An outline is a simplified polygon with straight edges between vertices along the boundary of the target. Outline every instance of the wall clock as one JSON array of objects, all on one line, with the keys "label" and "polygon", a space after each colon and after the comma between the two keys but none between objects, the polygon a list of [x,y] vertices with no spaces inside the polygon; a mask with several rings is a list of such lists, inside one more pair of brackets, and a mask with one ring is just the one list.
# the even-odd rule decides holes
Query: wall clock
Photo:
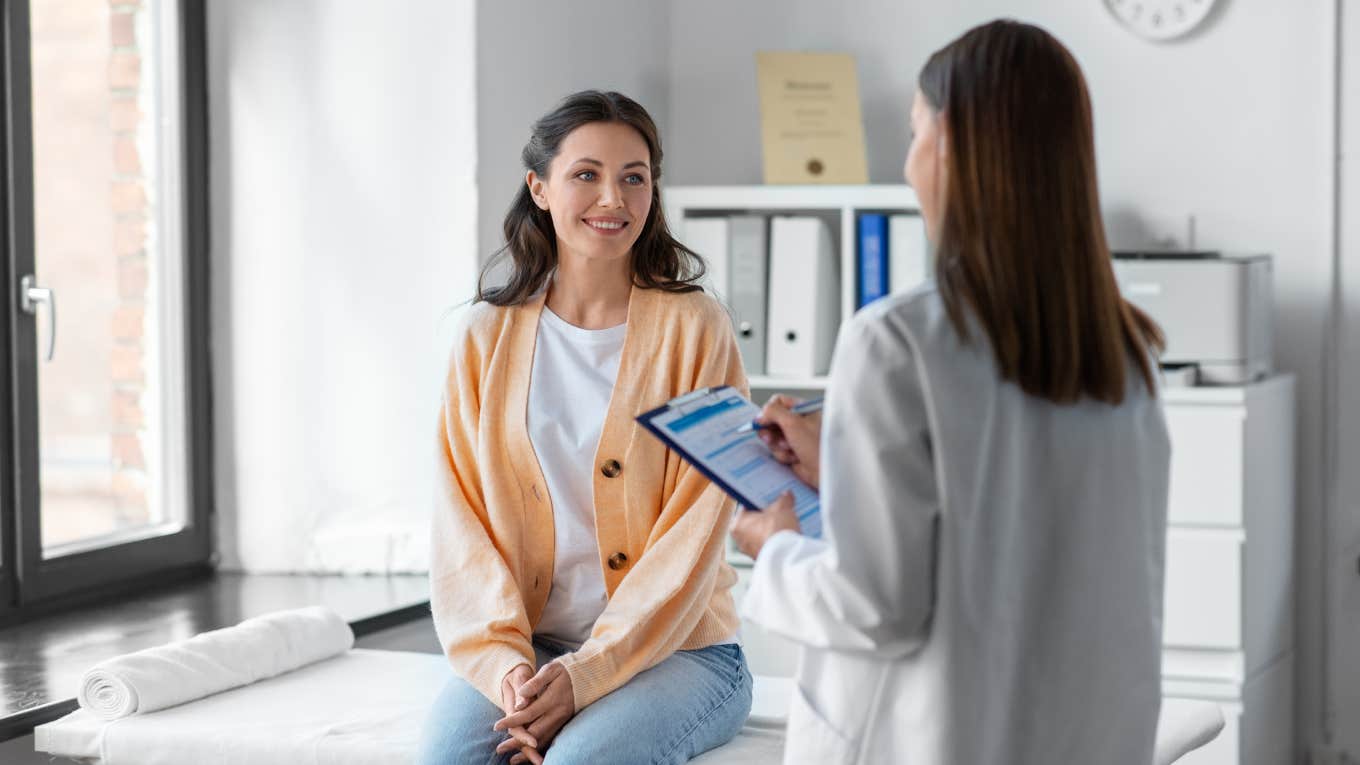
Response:
[{"label": "wall clock", "polygon": [[1168,40],[1185,35],[1201,25],[1208,16],[1216,0],[1102,0],[1107,8],[1125,28],[1147,39],[1156,40]]}]

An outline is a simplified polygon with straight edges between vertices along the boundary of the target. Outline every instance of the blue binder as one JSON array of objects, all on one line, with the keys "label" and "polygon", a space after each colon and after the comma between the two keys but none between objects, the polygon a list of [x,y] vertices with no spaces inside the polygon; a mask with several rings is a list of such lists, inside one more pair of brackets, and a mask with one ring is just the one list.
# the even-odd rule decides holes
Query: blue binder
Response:
[{"label": "blue binder", "polygon": [[874,213],[862,213],[857,218],[858,236],[858,262],[859,284],[857,308],[860,308],[890,293],[890,283],[888,269],[888,246],[887,215]]}]

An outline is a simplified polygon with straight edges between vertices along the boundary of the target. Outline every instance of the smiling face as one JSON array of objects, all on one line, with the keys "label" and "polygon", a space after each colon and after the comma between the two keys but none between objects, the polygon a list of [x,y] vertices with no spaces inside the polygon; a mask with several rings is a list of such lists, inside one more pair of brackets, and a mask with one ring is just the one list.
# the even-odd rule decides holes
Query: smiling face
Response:
[{"label": "smiling face", "polygon": [[536,205],[550,212],[557,238],[559,260],[570,258],[599,259],[627,259],[648,218],[653,194],[650,155],[647,144],[637,131],[625,124],[598,122],[577,127],[563,139],[556,157],[552,160],[547,179],[530,170],[525,178]]}]

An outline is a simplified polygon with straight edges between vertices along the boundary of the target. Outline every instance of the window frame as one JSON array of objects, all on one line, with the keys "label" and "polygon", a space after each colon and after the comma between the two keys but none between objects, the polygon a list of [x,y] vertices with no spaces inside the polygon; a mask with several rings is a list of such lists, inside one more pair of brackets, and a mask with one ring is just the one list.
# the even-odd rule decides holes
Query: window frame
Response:
[{"label": "window frame", "polygon": [[[5,450],[1,451],[7,458],[0,461],[0,619],[7,619],[15,608],[18,600],[17,577],[15,569],[17,529],[13,483],[13,461],[7,457],[13,453],[12,371],[10,338],[12,322],[11,314],[15,309],[16,290],[7,290],[9,297],[0,310],[0,438],[4,439]],[[4,245],[5,257],[0,257],[0,284],[15,284],[9,253],[13,248],[11,218],[14,205],[13,176],[10,170],[10,154],[13,149],[10,124],[11,61],[15,56],[10,40],[18,11],[6,5],[0,12],[0,108],[0,183],[4,184],[6,204],[0,205],[0,245]],[[23,25],[27,27],[27,9],[23,8]]]},{"label": "window frame", "polygon": [[211,569],[214,507],[209,281],[209,212],[206,21],[204,0],[164,0],[178,3],[181,114],[184,322],[186,485],[186,527],[179,532],[43,559],[41,532],[35,318],[19,310],[19,274],[34,273],[34,215],[29,0],[13,0],[0,11],[0,96],[5,108],[0,134],[4,149],[0,167],[10,200],[0,219],[5,250],[0,274],[10,293],[0,317],[0,356],[4,366],[0,381],[0,433],[11,456],[0,468],[0,621],[7,624],[59,604],[74,604],[115,592],[135,590]]}]

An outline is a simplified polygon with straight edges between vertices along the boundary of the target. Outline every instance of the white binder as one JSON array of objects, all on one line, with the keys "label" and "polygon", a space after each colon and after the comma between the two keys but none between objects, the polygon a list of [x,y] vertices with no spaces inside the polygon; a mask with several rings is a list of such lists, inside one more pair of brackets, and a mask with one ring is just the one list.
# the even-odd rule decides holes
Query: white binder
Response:
[{"label": "white binder", "polygon": [[840,293],[839,274],[829,228],[824,220],[813,217],[774,217],[771,222],[768,338],[766,366],[770,376],[804,377],[822,375],[827,372],[840,319]]},{"label": "white binder", "polygon": [[768,235],[768,220],[763,216],[734,216],[729,219],[730,231],[730,265],[728,286],[738,346],[748,375],[760,375],[765,374],[767,335]]},{"label": "white binder", "polygon": [[728,219],[724,217],[686,217],[684,221],[684,230],[682,243],[705,259],[707,267],[706,277],[700,283],[715,294],[722,303],[726,304],[729,296],[728,276],[730,267],[729,258],[729,226]]},{"label": "white binder", "polygon": [[889,268],[890,292],[894,294],[905,292],[915,288],[928,279],[930,274],[930,261],[924,219],[918,215],[899,215],[889,216]]}]

